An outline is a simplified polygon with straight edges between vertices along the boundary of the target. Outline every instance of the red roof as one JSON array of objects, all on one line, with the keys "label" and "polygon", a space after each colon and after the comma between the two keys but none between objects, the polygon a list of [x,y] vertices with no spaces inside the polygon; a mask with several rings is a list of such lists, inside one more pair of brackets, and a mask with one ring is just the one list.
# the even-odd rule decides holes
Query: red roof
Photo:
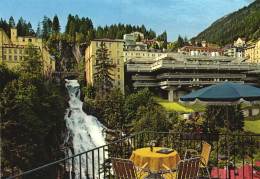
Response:
[{"label": "red roof", "polygon": [[211,50],[224,51],[221,49],[209,47],[205,47],[191,46],[185,46],[181,48],[181,50],[185,50],[186,48],[189,49],[198,49]]},{"label": "red roof", "polygon": [[[252,177],[252,171],[253,173],[253,178],[256,179],[260,179],[260,172],[259,172],[251,167],[253,166],[247,165],[245,166],[235,170],[230,170],[231,178],[232,179],[251,179]],[[221,169],[213,168],[211,172],[211,177],[213,178],[217,178],[224,179],[229,178],[229,173],[227,169]]]}]

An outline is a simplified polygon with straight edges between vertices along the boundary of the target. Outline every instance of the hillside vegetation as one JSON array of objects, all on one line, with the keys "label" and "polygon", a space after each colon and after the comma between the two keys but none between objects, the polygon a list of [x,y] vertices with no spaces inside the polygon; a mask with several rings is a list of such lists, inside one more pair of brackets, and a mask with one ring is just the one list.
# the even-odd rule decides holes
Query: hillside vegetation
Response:
[{"label": "hillside vegetation", "polygon": [[244,38],[248,41],[249,40],[256,39],[260,37],[260,0],[256,0],[248,6],[238,10],[221,18],[216,21],[209,27],[195,37],[195,40],[205,40],[208,42],[215,43],[221,46],[232,43],[240,37]]}]

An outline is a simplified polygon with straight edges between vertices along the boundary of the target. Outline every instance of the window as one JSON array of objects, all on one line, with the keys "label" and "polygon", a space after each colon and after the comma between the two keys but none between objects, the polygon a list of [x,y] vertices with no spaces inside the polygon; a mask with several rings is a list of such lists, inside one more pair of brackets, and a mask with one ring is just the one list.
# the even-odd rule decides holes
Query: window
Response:
[{"label": "window", "polygon": [[14,60],[17,61],[17,56],[14,56]]},{"label": "window", "polygon": [[109,55],[112,55],[112,51],[109,51]]},{"label": "window", "polygon": [[98,47],[98,42],[96,42],[96,47]]},{"label": "window", "polygon": [[22,54],[22,50],[19,50],[19,53]]},{"label": "window", "polygon": [[112,58],[111,60],[111,64],[115,63],[114,62]]},{"label": "window", "polygon": [[133,56],[133,53],[131,53],[131,56]]},{"label": "window", "polygon": [[120,60],[118,58],[117,60],[117,65],[121,64],[120,63]]},{"label": "window", "polygon": [[3,53],[6,54],[6,49],[3,49]]},{"label": "window", "polygon": [[20,62],[21,60],[22,62],[23,58],[22,56],[18,57],[20,58]]},{"label": "window", "polygon": [[144,56],[145,56],[144,52],[143,55]]},{"label": "window", "polygon": [[117,52],[117,56],[121,55],[120,54],[118,50]]},{"label": "window", "polygon": [[118,81],[118,85],[120,85],[120,81]]},{"label": "window", "polygon": [[126,55],[127,57],[127,52]]},{"label": "window", "polygon": [[117,68],[117,72],[120,72],[120,68]]},{"label": "window", "polygon": [[111,48],[111,43],[109,43],[109,48]]},{"label": "window", "polygon": [[28,42],[32,42],[32,39],[28,39]]},{"label": "window", "polygon": [[9,56],[9,60],[12,60],[12,56]]},{"label": "window", "polygon": [[12,53],[12,49],[9,49],[9,53]]},{"label": "window", "polygon": [[14,54],[17,54],[17,49],[14,49]]},{"label": "window", "polygon": [[149,57],[149,54],[148,55]]},{"label": "window", "polygon": [[96,66],[98,63],[98,59],[96,59]]},{"label": "window", "polygon": [[136,53],[136,56],[140,56],[140,53]]},{"label": "window", "polygon": [[25,38],[23,38],[23,42],[25,42]]},{"label": "window", "polygon": [[118,79],[120,79],[120,75],[118,75]]},{"label": "window", "polygon": [[3,60],[6,60],[6,56],[4,54],[3,56]]},{"label": "window", "polygon": [[119,43],[117,43],[117,48],[119,48]]},{"label": "window", "polygon": [[105,47],[107,47],[107,45],[108,44],[104,43]]}]

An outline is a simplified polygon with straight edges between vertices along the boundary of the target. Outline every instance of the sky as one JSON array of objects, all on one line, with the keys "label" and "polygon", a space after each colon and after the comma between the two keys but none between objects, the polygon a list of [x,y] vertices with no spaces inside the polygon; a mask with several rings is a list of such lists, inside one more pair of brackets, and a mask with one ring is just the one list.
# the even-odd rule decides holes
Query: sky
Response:
[{"label": "sky", "polygon": [[68,15],[70,14],[75,16],[76,14],[80,17],[87,17],[91,19],[95,27],[116,24],[121,23],[123,24],[140,25],[144,24],[147,30],[151,29],[155,31],[156,35],[160,35],[166,30],[169,42],[176,41],[179,35],[186,37],[189,39],[195,36],[207,28],[216,20],[228,14],[247,6],[255,0],[0,0],[0,18],[5,19],[8,23],[10,16],[13,16],[16,24],[21,16],[27,22],[31,22],[33,29],[36,30],[37,24],[43,20],[44,14],[51,19],[57,14],[61,27],[61,32],[64,32]]}]

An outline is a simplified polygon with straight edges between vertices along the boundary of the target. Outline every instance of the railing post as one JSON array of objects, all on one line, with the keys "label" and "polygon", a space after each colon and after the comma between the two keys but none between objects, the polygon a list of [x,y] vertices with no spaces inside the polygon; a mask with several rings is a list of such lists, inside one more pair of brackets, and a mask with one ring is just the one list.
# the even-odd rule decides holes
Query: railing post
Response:
[{"label": "railing post", "polygon": [[95,177],[95,170],[94,157],[94,150],[92,150],[92,175],[94,179]]}]

